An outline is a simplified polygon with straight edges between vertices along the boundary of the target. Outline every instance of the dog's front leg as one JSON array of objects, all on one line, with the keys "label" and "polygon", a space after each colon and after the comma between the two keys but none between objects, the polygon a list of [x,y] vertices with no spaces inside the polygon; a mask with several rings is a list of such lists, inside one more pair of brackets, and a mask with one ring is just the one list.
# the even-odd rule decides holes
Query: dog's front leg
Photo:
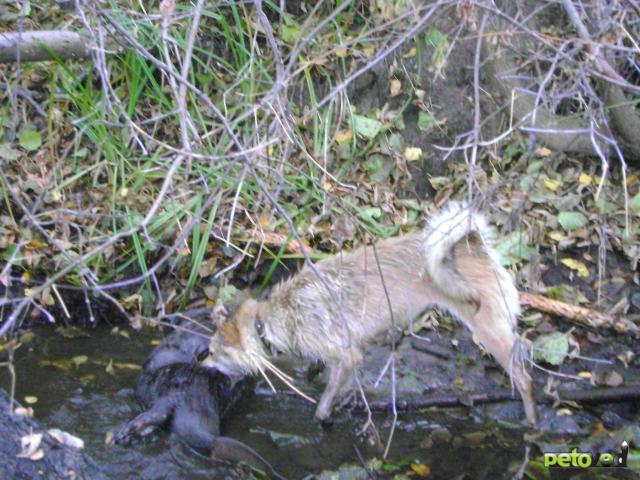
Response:
[{"label": "dog's front leg", "polygon": [[355,365],[361,361],[361,355],[356,352],[352,352],[337,360],[328,362],[329,374],[329,379],[315,412],[315,418],[322,421],[327,420],[331,414],[334,402],[338,394],[340,394],[351,379],[355,369]]}]

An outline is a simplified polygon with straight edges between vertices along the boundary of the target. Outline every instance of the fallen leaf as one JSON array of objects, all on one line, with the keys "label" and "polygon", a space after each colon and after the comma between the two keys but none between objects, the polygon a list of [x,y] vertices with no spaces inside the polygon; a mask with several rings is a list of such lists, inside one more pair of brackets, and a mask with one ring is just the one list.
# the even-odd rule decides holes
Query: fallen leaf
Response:
[{"label": "fallen leaf", "polygon": [[562,185],[562,183],[555,180],[549,178],[545,178],[544,181],[545,186],[550,190],[554,192],[558,190]]},{"label": "fallen leaf", "polygon": [[367,58],[369,58],[375,54],[376,50],[375,46],[371,45],[368,45],[362,49],[362,51]]},{"label": "fallen leaf", "polygon": [[593,180],[591,176],[584,173],[581,173],[578,180],[580,184],[586,185],[590,185],[593,181]]},{"label": "fallen leaf", "polygon": [[544,158],[549,156],[552,153],[551,150],[545,147],[539,147],[535,149],[535,152],[536,156]]},{"label": "fallen leaf", "polygon": [[430,437],[435,443],[448,443],[452,440],[453,436],[451,432],[447,428],[443,427],[440,427],[435,429],[431,432]]},{"label": "fallen leaf", "polygon": [[21,146],[27,151],[34,151],[38,149],[42,144],[42,139],[40,133],[36,131],[32,130],[26,130],[21,132],[18,138],[20,146]]},{"label": "fallen leaf", "polygon": [[558,214],[558,223],[567,231],[571,231],[576,230],[585,226],[587,222],[586,216],[580,212],[570,211],[563,211]]},{"label": "fallen leaf", "polygon": [[433,128],[437,123],[436,117],[431,112],[425,111],[420,111],[418,115],[418,119],[417,124],[419,130],[423,132],[427,132]]},{"label": "fallen leaf", "polygon": [[74,364],[76,368],[84,364],[88,361],[88,357],[85,355],[80,355],[73,357],[71,360],[73,364]]},{"label": "fallen leaf", "polygon": [[282,26],[281,37],[284,42],[288,44],[293,44],[300,38],[301,34],[301,29],[299,25],[291,19],[287,17],[286,19],[287,23]]},{"label": "fallen leaf", "polygon": [[528,260],[536,252],[535,247],[528,244],[528,240],[525,233],[521,231],[515,231],[502,239],[499,243],[495,245],[495,249],[498,254],[500,263],[505,266],[513,264],[524,260]]},{"label": "fallen leaf", "polygon": [[342,144],[346,143],[351,141],[353,137],[353,131],[351,130],[338,131],[335,138],[337,143]]},{"label": "fallen leaf", "polygon": [[352,119],[353,129],[355,133],[361,136],[365,137],[369,139],[373,139],[382,129],[383,125],[380,121],[363,116],[359,115],[353,115]]},{"label": "fallen leaf", "polygon": [[627,367],[628,369],[628,364],[634,359],[636,354],[632,351],[628,350],[616,356],[622,362],[626,369]]},{"label": "fallen leaf", "polygon": [[390,83],[390,97],[394,97],[400,94],[402,85],[400,80],[396,79],[392,79]]},{"label": "fallen leaf", "polygon": [[336,48],[335,52],[337,57],[342,58],[343,58],[347,56],[347,47],[343,45],[337,48]]},{"label": "fallen leaf", "polygon": [[571,258],[561,258],[561,263],[572,270],[576,271],[580,277],[589,277],[589,271],[585,264],[575,259]]},{"label": "fallen leaf", "polygon": [[474,445],[479,445],[483,443],[487,436],[487,432],[481,431],[474,431],[476,432],[471,432],[463,434],[463,438],[466,440],[467,444]]},{"label": "fallen leaf", "polygon": [[43,367],[50,366],[58,369],[62,371],[68,375],[71,371],[72,365],[71,361],[67,359],[53,360],[43,360],[45,359],[39,361],[39,366]]},{"label": "fallen leaf", "polygon": [[36,396],[25,396],[24,399],[25,403],[32,405],[38,402],[38,397]]},{"label": "fallen leaf", "polygon": [[111,375],[115,375],[115,371],[113,361],[114,360],[110,359],[109,362],[105,368],[105,372]]},{"label": "fallen leaf", "polygon": [[404,151],[404,158],[408,161],[415,161],[419,160],[422,156],[423,153],[421,148],[417,147],[407,147]]},{"label": "fallen leaf", "polygon": [[623,384],[624,380],[621,374],[614,370],[610,370],[607,374],[605,378],[605,384],[611,387],[617,387]]},{"label": "fallen leaf", "polygon": [[417,48],[416,47],[412,47],[401,57],[406,58],[410,58],[416,56],[417,52]]},{"label": "fallen leaf", "polygon": [[42,458],[45,454],[39,448],[43,437],[43,433],[31,433],[21,437],[21,452],[16,456],[19,458],[28,458],[32,460],[38,460]]},{"label": "fallen leaf", "polygon": [[419,463],[421,464],[412,463],[411,466],[411,470],[418,476],[424,478],[428,477],[431,473],[431,470],[429,466],[425,464]]},{"label": "fallen leaf", "polygon": [[33,417],[34,413],[34,412],[33,408],[29,407],[18,407],[14,409],[14,414],[20,416]]},{"label": "fallen leaf", "polygon": [[548,233],[548,236],[553,240],[557,242],[559,242],[567,239],[568,237],[559,231],[552,231]]},{"label": "fallen leaf", "polygon": [[556,332],[552,332],[552,333],[541,335],[534,340],[533,345],[534,361],[541,361],[558,366],[562,364],[569,351],[568,333]]},{"label": "fallen leaf", "polygon": [[120,362],[115,362],[114,364],[115,368],[117,368],[123,370],[141,371],[142,369],[141,365],[136,364],[132,363]]},{"label": "fallen leaf", "polygon": [[130,336],[129,332],[126,330],[121,330],[119,333],[120,336],[129,340],[131,339]]},{"label": "fallen leaf", "polygon": [[558,408],[560,409],[556,410],[556,415],[559,416],[571,416],[573,415],[573,411],[568,408]]},{"label": "fallen leaf", "polygon": [[67,432],[55,428],[48,430],[48,434],[55,440],[59,443],[79,450],[84,448],[85,445],[83,440]]},{"label": "fallen leaf", "polygon": [[203,290],[207,298],[211,300],[216,300],[218,296],[218,286],[214,285],[208,285],[203,288]]}]

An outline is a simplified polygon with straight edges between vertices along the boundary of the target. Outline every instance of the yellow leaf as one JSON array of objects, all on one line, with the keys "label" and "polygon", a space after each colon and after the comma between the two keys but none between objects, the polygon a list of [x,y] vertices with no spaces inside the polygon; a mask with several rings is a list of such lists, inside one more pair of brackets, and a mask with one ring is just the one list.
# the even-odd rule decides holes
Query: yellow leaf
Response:
[{"label": "yellow leaf", "polygon": [[79,356],[74,356],[71,360],[71,361],[76,367],[76,368],[84,364],[88,361],[88,357],[85,355],[77,355]]},{"label": "yellow leaf", "polygon": [[131,363],[121,362],[115,362],[114,364],[115,368],[117,368],[122,370],[126,370],[139,371],[143,369],[140,365]]},{"label": "yellow leaf", "polygon": [[47,246],[47,243],[42,241],[36,240],[31,240],[25,245],[25,249],[29,251],[33,251],[41,249]]},{"label": "yellow leaf", "polygon": [[114,363],[113,365],[113,360],[110,359],[105,369],[105,372],[111,375],[113,375],[115,374]]},{"label": "yellow leaf", "polygon": [[545,147],[540,147],[536,148],[535,152],[538,157],[547,157],[552,154],[551,150]]},{"label": "yellow leaf", "polygon": [[340,58],[343,58],[347,56],[347,47],[345,46],[341,46],[336,49],[336,56]]},{"label": "yellow leaf", "polygon": [[578,376],[581,378],[589,380],[592,376],[592,373],[589,371],[582,371],[578,373]]},{"label": "yellow leaf", "polygon": [[551,239],[557,242],[563,241],[563,240],[567,239],[567,235],[566,237],[562,232],[558,231],[550,231],[548,235]]},{"label": "yellow leaf", "polygon": [[353,134],[352,130],[344,130],[346,131],[341,131],[337,132],[336,137],[336,142],[340,144],[346,143],[352,140],[353,136]]},{"label": "yellow leaf", "polygon": [[44,367],[50,366],[58,369],[68,374],[71,370],[72,364],[70,360],[64,359],[54,360],[53,361],[47,360],[39,360],[39,366]]},{"label": "yellow leaf", "polygon": [[375,47],[373,46],[366,46],[368,47],[364,47],[362,50],[366,57],[370,57],[374,55],[375,51]]},{"label": "yellow leaf", "polygon": [[412,47],[408,52],[403,55],[403,58],[410,58],[416,56],[417,52],[417,51],[416,47]]},{"label": "yellow leaf", "polygon": [[558,189],[562,184],[559,182],[555,180],[547,178],[545,178],[544,181],[545,186],[550,190],[554,192],[558,190]]},{"label": "yellow leaf", "polygon": [[42,291],[41,296],[41,300],[45,305],[50,306],[54,305],[55,303],[54,299],[50,292],[50,288],[47,288]]},{"label": "yellow leaf", "polygon": [[390,83],[390,93],[391,97],[397,96],[401,93],[401,89],[402,85],[400,80],[396,79],[392,79]]},{"label": "yellow leaf", "polygon": [[418,147],[407,147],[404,151],[404,156],[407,161],[414,161],[419,160],[422,156],[422,149]]},{"label": "yellow leaf", "polygon": [[36,396],[25,396],[24,399],[25,403],[32,405],[38,402],[38,397]]},{"label": "yellow leaf", "polygon": [[581,173],[578,180],[580,184],[586,185],[590,185],[593,181],[592,177],[584,173]]},{"label": "yellow leaf", "polygon": [[96,376],[93,374],[89,374],[79,377],[80,382],[84,385],[87,385],[95,380]]},{"label": "yellow leaf", "polygon": [[412,471],[418,476],[424,478],[429,476],[431,472],[431,470],[429,466],[425,464],[420,464],[412,463],[411,466]]},{"label": "yellow leaf", "polygon": [[258,218],[258,222],[260,226],[264,229],[266,229],[271,223],[270,215],[266,212],[262,212],[259,216]]},{"label": "yellow leaf", "polygon": [[161,342],[161,340],[159,339],[152,339],[150,342],[150,343],[152,346],[156,346],[160,344]]},{"label": "yellow leaf", "polygon": [[589,274],[588,268],[586,267],[584,263],[572,258],[563,258],[561,261],[562,264],[573,270],[577,272],[580,277],[587,277]]}]

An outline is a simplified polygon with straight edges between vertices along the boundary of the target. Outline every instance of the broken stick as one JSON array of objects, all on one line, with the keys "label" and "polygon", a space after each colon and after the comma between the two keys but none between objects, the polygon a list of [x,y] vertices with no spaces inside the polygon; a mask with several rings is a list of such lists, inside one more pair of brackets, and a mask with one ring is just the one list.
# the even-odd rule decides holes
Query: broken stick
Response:
[{"label": "broken stick", "polygon": [[[425,396],[407,401],[398,401],[396,406],[397,410],[406,411],[430,407],[449,407],[493,403],[508,401],[520,401],[518,394],[510,390],[497,390],[481,393],[471,393],[463,396],[438,394]],[[597,404],[630,401],[638,401],[640,397],[640,385],[631,385],[631,386],[597,389],[579,390],[559,389],[557,398],[549,395],[536,395],[536,403],[552,403],[556,401],[572,401],[585,404]],[[368,405],[372,411],[385,411],[391,408],[391,401],[371,401]],[[363,404],[358,403],[357,408],[364,408]]]},{"label": "broken stick", "polygon": [[523,292],[519,292],[520,305],[528,307],[543,313],[559,316],[588,327],[597,328],[612,328],[619,333],[631,333],[638,334],[640,330],[634,323],[622,317],[618,318],[592,309],[571,304],[539,295]]}]

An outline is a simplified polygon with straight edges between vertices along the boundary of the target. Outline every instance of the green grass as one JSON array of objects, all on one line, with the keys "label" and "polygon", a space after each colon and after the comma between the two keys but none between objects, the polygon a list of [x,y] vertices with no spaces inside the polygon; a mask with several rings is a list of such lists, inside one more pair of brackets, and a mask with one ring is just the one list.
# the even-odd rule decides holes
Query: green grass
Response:
[{"label": "green grass", "polygon": [[[88,62],[55,61],[47,70],[50,101],[46,136],[53,166],[60,151],[59,139],[73,131],[72,148],[56,173],[54,185],[48,187],[61,202],[76,203],[77,210],[90,209],[96,216],[80,220],[85,245],[73,244],[74,255],[78,255],[122,232],[134,231],[110,251],[94,255],[86,262],[103,284],[146,273],[167,248],[172,248],[186,225],[193,226],[185,239],[190,253],[182,255],[184,244],[178,245],[170,262],[182,281],[178,289],[180,306],[187,302],[200,281],[200,266],[211,252],[211,232],[216,228],[226,229],[239,187],[232,231],[252,228],[248,215],[254,218],[273,209],[251,175],[246,175],[240,185],[243,157],[220,158],[238,151],[222,123],[195,92],[188,90],[186,103],[193,130],[192,149],[204,157],[181,163],[157,212],[143,231],[139,226],[161,190],[165,175],[182,147],[175,96],[165,73],[130,47],[107,55],[108,89],[99,71]],[[390,218],[373,216],[364,199],[325,191],[323,166],[340,181],[350,182],[359,170],[359,161],[378,146],[380,137],[364,142],[354,136],[346,160],[339,158],[333,141],[336,132],[350,125],[338,125],[338,113],[334,102],[316,110],[318,101],[336,82],[336,73],[345,78],[349,73],[349,62],[344,58],[332,58],[334,65],[308,63],[294,81],[306,88],[308,107],[318,111],[303,125],[298,105],[290,105],[294,115],[287,119],[286,134],[279,131],[277,141],[263,157],[250,157],[261,165],[258,172],[272,191],[291,192],[291,199],[281,194],[281,203],[300,232],[322,211],[335,217],[349,213],[376,236],[388,236],[399,230],[388,223]],[[204,10],[198,40],[195,45],[188,81],[205,93],[225,116],[233,132],[251,148],[273,137],[269,125],[278,127],[271,105],[260,103],[273,86],[276,76],[275,60],[252,11],[230,2],[229,6]],[[161,20],[145,17],[138,2],[110,2],[110,15],[156,58],[163,62]],[[349,35],[353,46],[358,44],[358,32],[365,29],[355,1],[304,49],[298,60],[302,65]],[[172,70],[179,75],[189,33],[192,5],[180,3],[177,8],[185,17],[170,26]],[[273,250],[265,248],[266,257],[273,259],[264,282],[268,282],[284,258],[302,258],[301,254],[286,252],[286,244]],[[145,313],[151,315],[157,292],[149,277],[139,287]],[[273,21],[274,34],[281,42],[276,1],[264,5]],[[289,227],[284,218],[275,217],[270,229],[283,234]],[[3,200],[10,214],[15,210],[6,188],[2,185]],[[306,18],[289,18],[289,28],[300,28]],[[81,281],[77,269],[65,280],[76,284]],[[311,161],[296,145],[306,145],[315,162]],[[146,5],[147,13],[157,13],[157,5]],[[292,46],[289,42],[280,50],[285,56]],[[319,22],[327,12],[322,11],[310,25]],[[344,92],[340,101],[350,105]],[[161,278],[165,267],[155,273]],[[40,268],[56,269],[51,264]]]}]

